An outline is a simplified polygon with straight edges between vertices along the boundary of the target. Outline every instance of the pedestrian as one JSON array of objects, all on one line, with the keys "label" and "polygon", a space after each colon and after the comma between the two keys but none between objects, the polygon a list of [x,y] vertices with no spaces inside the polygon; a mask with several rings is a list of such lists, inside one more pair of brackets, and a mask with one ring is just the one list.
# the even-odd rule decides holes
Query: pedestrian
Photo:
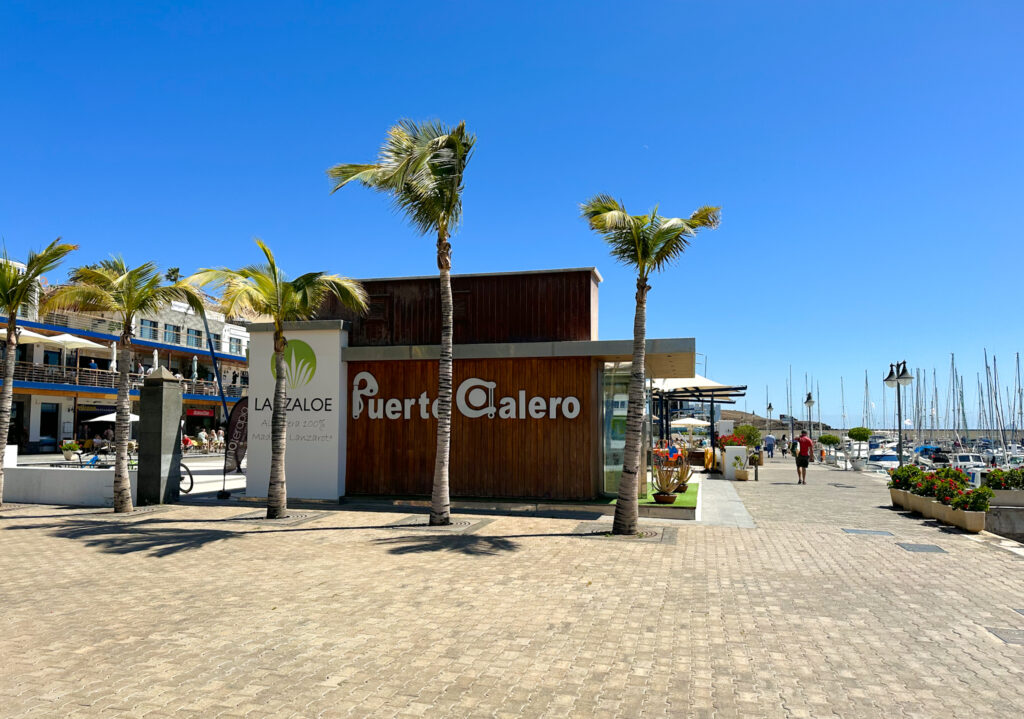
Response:
[{"label": "pedestrian", "polygon": [[787,436],[784,434],[781,439],[780,450],[784,459],[787,457],[788,447]]},{"label": "pedestrian", "polygon": [[233,371],[231,383],[232,385],[236,385],[238,384],[239,374],[237,371]]},{"label": "pedestrian", "polygon": [[813,442],[807,435],[807,430],[802,430],[799,438],[796,443],[798,446],[796,450],[796,461],[798,476],[798,484],[802,484],[806,485],[806,472],[810,462],[813,461]]},{"label": "pedestrian", "polygon": [[774,458],[774,451],[776,443],[776,439],[773,435],[769,433],[765,439],[765,448],[768,458]]},{"label": "pedestrian", "polygon": [[137,362],[136,370],[136,374],[143,375],[145,370],[141,362]]}]

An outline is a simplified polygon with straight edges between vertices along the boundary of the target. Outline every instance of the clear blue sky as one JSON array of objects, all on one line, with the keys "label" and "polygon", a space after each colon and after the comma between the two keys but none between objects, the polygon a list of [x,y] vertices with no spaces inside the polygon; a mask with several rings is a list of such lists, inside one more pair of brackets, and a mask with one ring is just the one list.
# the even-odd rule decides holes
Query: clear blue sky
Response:
[{"label": "clear blue sky", "polygon": [[1024,4],[1017,2],[850,2],[236,3],[63,3],[5,2],[0,11],[0,234],[15,257],[59,235],[81,245],[81,263],[118,251],[133,263],[153,259],[163,266],[236,265],[256,259],[252,236],[264,237],[293,274],[319,268],[360,277],[434,273],[433,241],[419,237],[378,196],[356,187],[330,197],[324,170],[333,163],[371,161],[387,127],[399,118],[466,120],[479,142],[466,178],[465,223],[453,241],[456,273],[597,265],[602,273],[600,335],[610,339],[631,335],[634,282],[577,217],[577,204],[595,192],[612,192],[638,213],[658,203],[664,215],[685,215],[701,204],[723,205],[723,226],[697,238],[679,266],[654,279],[647,325],[650,337],[694,336],[713,379],[751,385],[750,409],[763,409],[765,384],[778,411],[789,364],[800,392],[807,371],[821,383],[825,421],[838,420],[840,375],[847,379],[847,414],[859,417],[866,368],[880,409],[880,380],[892,360],[939,369],[944,390],[950,352],[956,352],[970,389],[985,347],[1001,359],[1005,381],[1021,343],[1021,229],[1024,225]]}]

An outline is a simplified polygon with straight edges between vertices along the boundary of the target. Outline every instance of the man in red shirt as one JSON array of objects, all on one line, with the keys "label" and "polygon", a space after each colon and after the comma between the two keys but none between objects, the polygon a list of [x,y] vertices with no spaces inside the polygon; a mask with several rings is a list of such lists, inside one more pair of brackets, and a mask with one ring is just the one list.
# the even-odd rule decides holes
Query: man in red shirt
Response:
[{"label": "man in red shirt", "polygon": [[798,475],[798,484],[806,484],[806,474],[807,468],[813,456],[813,442],[807,435],[807,431],[803,430],[798,440],[798,448],[796,460]]}]

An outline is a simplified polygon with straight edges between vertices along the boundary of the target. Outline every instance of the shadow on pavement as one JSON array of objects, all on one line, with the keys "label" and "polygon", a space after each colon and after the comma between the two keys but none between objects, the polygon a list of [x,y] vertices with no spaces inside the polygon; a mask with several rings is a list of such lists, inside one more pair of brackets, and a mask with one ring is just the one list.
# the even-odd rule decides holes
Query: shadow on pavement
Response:
[{"label": "shadow on pavement", "polygon": [[390,538],[382,538],[374,540],[377,545],[390,547],[389,553],[398,555],[433,552],[454,552],[472,556],[495,555],[501,552],[517,551],[519,544],[504,537],[496,537],[456,534],[447,535],[417,536],[405,536]]}]

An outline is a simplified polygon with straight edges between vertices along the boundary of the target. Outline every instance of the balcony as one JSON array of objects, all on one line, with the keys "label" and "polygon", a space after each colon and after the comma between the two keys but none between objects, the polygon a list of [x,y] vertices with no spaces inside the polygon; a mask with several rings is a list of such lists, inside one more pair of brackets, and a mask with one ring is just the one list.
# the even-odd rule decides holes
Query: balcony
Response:
[{"label": "balcony", "polygon": [[[52,312],[40,317],[36,322],[42,324],[66,328],[71,331],[79,330],[109,335],[119,339],[123,326],[121,322],[72,312]],[[142,340],[170,345],[193,351],[197,350],[206,351],[208,347],[205,336],[184,337],[184,331],[188,328],[181,328],[176,332],[157,327],[138,326],[135,337]],[[219,354],[241,357],[245,355],[241,344],[235,338],[231,338],[230,348],[226,350],[221,346],[215,346],[215,351]],[[34,320],[22,319],[29,322]]]},{"label": "balcony", "polygon": [[[57,365],[47,365],[24,362],[15,362],[14,377],[15,382],[25,382],[116,389],[118,385],[118,371],[68,367],[63,368]],[[219,397],[216,381],[182,379],[181,384],[184,393],[192,395],[207,395],[213,398]],[[225,385],[224,390],[227,397],[237,398],[246,395],[247,385]],[[142,385],[145,375],[130,373],[131,389],[137,389]],[[4,362],[0,359],[0,369],[4,369]]]}]

